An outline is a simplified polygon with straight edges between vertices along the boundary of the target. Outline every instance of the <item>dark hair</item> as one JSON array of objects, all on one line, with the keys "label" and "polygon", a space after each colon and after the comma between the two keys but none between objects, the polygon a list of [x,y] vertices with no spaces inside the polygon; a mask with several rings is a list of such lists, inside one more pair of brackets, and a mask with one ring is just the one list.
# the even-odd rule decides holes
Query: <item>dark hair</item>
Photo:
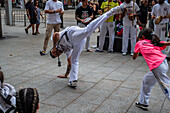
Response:
[{"label": "dark hair", "polygon": [[0,69],[0,78],[1,86],[4,80],[4,76],[2,71],[1,70],[1,66]]},{"label": "dark hair", "polygon": [[160,40],[158,36],[154,34],[153,33],[152,29],[148,28],[143,28],[145,29],[141,30],[138,36],[139,39],[142,39],[142,36],[146,37],[144,38],[152,41],[150,42],[155,46],[162,46],[160,44]]},{"label": "dark hair", "polygon": [[39,96],[37,90],[34,88],[26,88],[19,90],[16,94],[16,105],[18,113],[36,113],[37,107],[38,109],[39,100]]},{"label": "dark hair", "polygon": [[157,0],[151,0],[155,2],[155,4],[157,4]]}]

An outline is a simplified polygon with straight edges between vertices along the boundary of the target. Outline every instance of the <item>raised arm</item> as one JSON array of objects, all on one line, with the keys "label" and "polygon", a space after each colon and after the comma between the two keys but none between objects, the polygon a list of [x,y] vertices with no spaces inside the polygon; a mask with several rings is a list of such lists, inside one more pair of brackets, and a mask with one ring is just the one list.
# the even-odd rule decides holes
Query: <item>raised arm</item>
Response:
[{"label": "raised arm", "polygon": [[165,45],[166,46],[170,46],[170,41],[162,43],[159,43]]}]

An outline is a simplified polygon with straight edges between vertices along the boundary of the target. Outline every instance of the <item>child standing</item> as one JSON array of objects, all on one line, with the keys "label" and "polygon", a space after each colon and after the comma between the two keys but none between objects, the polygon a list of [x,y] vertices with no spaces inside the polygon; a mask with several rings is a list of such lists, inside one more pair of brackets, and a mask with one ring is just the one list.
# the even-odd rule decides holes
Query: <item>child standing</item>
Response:
[{"label": "child standing", "polygon": [[133,57],[134,61],[138,56],[138,55],[140,51],[143,56],[150,69],[150,70],[145,76],[143,79],[143,82],[140,95],[139,102],[136,102],[136,106],[143,109],[147,109],[147,108],[149,104],[149,99],[151,92],[152,87],[154,86],[157,81],[163,92],[170,101],[170,79],[166,74],[169,68],[167,63],[166,56],[160,51],[163,50],[168,46],[170,45],[170,42],[168,42],[160,41],[160,40],[157,36],[153,34],[152,30],[149,28],[144,28],[139,34],[139,42],[136,43]]},{"label": "child standing", "polygon": [[38,0],[37,0],[35,6],[37,14],[38,18],[37,16],[36,27],[36,32],[34,33],[39,34],[40,34],[39,30],[40,20],[40,14],[43,20],[44,19],[43,15],[42,15],[40,10],[38,6],[39,3]]}]

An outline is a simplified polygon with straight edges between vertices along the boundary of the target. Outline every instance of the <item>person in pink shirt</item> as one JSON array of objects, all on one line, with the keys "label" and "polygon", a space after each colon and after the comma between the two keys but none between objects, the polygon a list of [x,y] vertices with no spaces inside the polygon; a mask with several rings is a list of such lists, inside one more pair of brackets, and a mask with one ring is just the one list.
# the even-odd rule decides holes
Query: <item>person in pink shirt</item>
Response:
[{"label": "person in pink shirt", "polygon": [[145,110],[148,108],[149,102],[149,98],[151,94],[151,90],[157,81],[163,92],[170,102],[170,79],[166,74],[168,71],[169,67],[166,59],[166,55],[161,52],[161,50],[163,50],[168,46],[170,45],[170,42],[160,41],[160,38],[156,36],[150,28],[145,28],[140,32],[138,37],[139,39],[140,40],[136,43],[133,58],[135,60],[137,58],[140,52],[144,58],[150,70],[144,77],[140,95],[139,100],[140,101],[135,103],[136,106]]}]

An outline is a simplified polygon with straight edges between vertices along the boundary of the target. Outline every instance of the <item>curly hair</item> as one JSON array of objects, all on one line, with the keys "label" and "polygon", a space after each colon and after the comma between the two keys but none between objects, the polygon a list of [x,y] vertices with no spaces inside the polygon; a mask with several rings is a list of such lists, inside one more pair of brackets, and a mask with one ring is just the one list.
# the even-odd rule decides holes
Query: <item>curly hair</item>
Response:
[{"label": "curly hair", "polygon": [[36,111],[38,108],[39,100],[39,96],[37,90],[34,88],[26,88],[19,90],[16,94],[16,105],[18,113],[36,113]]}]

